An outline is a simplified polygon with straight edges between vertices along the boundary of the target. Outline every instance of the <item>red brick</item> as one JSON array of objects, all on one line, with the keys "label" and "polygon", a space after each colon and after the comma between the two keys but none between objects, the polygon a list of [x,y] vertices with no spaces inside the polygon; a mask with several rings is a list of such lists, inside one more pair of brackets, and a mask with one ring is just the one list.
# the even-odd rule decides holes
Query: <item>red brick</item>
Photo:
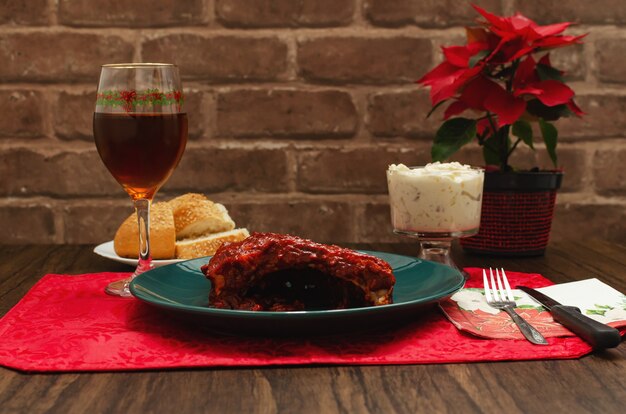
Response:
[{"label": "red brick", "polygon": [[197,140],[204,137],[210,137],[213,133],[215,121],[214,109],[215,105],[215,100],[212,94],[196,89],[185,89],[185,100],[183,109],[187,114],[189,122],[189,140]]},{"label": "red brick", "polygon": [[247,228],[251,231],[266,231],[291,234],[311,239],[318,242],[327,243],[338,243],[355,242],[354,209],[354,203],[349,201],[345,202],[313,199],[301,199],[293,198],[287,199],[275,197],[271,200],[265,201],[251,200],[225,204],[238,226]]},{"label": "red brick", "polygon": [[73,244],[98,244],[108,240],[112,240],[118,227],[129,215],[133,214],[132,202],[126,196],[117,201],[103,200],[83,201],[70,203],[62,208],[64,243]]},{"label": "red brick", "polygon": [[422,165],[430,161],[430,148],[422,145],[416,148],[401,150],[382,147],[360,148],[329,148],[318,150],[304,151],[297,155],[298,171],[297,185],[299,191],[318,193],[387,193],[386,171],[388,166],[395,163],[403,163],[409,165]]},{"label": "red brick", "polygon": [[93,112],[95,107],[96,95],[95,91],[85,92],[68,92],[62,91],[58,95],[54,109],[54,115],[53,119],[55,132],[57,136],[63,139],[79,139],[93,141]]},{"label": "red brick", "polygon": [[[397,243],[408,242],[410,239],[394,234],[391,222],[390,208],[388,202],[367,202],[362,208],[363,213],[359,217],[359,223],[357,227],[358,235],[358,240],[367,243]],[[416,242],[414,254],[417,254],[418,247]]]},{"label": "red brick", "polygon": [[623,56],[626,54],[626,45],[624,39],[603,39],[596,42],[595,46],[596,50],[597,70],[598,79],[605,82],[620,83],[626,83],[626,64],[624,64]]},{"label": "red brick", "polygon": [[[483,167],[485,164],[482,147],[476,142],[471,142],[463,147],[449,158],[450,162],[455,161],[464,164]],[[521,144],[519,145],[509,159],[509,163],[513,168],[521,170],[527,170],[538,166],[536,153]]]},{"label": "red brick", "polygon": [[[563,179],[561,187],[559,191],[563,193],[581,191],[584,187],[588,180],[588,174],[586,173],[587,159],[587,153],[582,149],[557,146],[557,167],[563,169]],[[543,169],[553,169],[555,168],[546,150],[538,147],[537,151],[538,166]]]},{"label": "red brick", "polygon": [[367,128],[374,136],[404,136],[434,138],[436,132],[441,124],[442,112],[438,111],[428,118],[425,117],[431,109],[431,105],[427,90],[423,89],[418,91],[383,92],[370,95],[368,102],[368,115]]},{"label": "red brick", "polygon": [[224,191],[274,192],[288,192],[288,165],[287,156],[284,149],[242,148],[201,148],[187,147],[180,164],[164,187],[162,191],[179,192],[201,192],[212,193]]},{"label": "red brick", "polygon": [[594,238],[601,239],[623,244],[626,244],[626,205],[616,205],[590,204],[582,205],[570,203],[557,204],[551,234],[551,239],[556,241],[569,240],[576,240],[583,241],[586,239]]},{"label": "red brick", "polygon": [[110,0],[98,3],[96,8],[92,0],[59,0],[58,12],[60,24],[72,26],[87,26],[142,27],[181,26],[198,24],[207,21],[203,0],[187,0],[183,1],[171,0],[160,1],[156,3],[152,0],[135,0],[131,2]]},{"label": "red brick", "polygon": [[308,80],[316,81],[377,84],[413,82],[429,69],[431,65],[432,47],[429,39],[405,37],[375,38],[351,37],[325,37],[315,39],[303,40],[298,43],[298,54],[297,59],[301,76]]},{"label": "red brick", "polygon": [[616,114],[622,114],[626,113],[626,95],[616,95],[608,92],[603,94],[579,95],[574,99],[586,114],[581,118],[573,117],[560,119],[555,123],[559,132],[559,139],[584,138],[595,138],[619,136],[623,136],[626,129],[626,118]]},{"label": "red brick", "polygon": [[2,90],[0,93],[0,113],[4,114],[0,119],[0,137],[35,137],[44,135],[44,109],[43,95],[39,92],[28,90]]},{"label": "red brick", "polygon": [[217,131],[220,136],[244,136],[311,137],[318,136],[335,137],[350,136],[355,133],[357,124],[357,113],[349,94],[339,91],[313,91],[290,89],[253,89],[220,93],[217,98]]},{"label": "red brick", "polygon": [[[463,147],[449,158],[449,161],[455,161],[464,164],[476,166],[484,166],[485,164],[482,148],[477,143],[473,142]],[[519,160],[511,160],[512,165],[519,169]],[[532,163],[530,167],[534,166],[534,156]],[[431,148],[432,146],[432,140],[431,142]]]},{"label": "red brick", "polygon": [[[479,15],[468,3],[451,0],[428,1],[418,0],[366,0],[365,7],[367,17],[373,24],[384,26],[396,26],[410,24],[416,24],[423,27],[443,27],[472,24]],[[480,0],[472,2],[496,14],[501,14],[502,8],[500,0]]]},{"label": "red brick", "polygon": [[120,194],[123,190],[106,169],[99,157],[94,146],[93,150],[85,150],[71,151],[24,148],[6,149],[0,153],[0,176],[10,178],[5,180],[0,180],[0,195],[9,196],[41,195],[62,196],[95,196]]},{"label": "red brick", "polygon": [[142,57],[144,61],[168,61],[177,63],[180,68],[181,76],[185,79],[197,79],[218,82],[236,82],[274,80],[279,78],[285,72],[287,65],[287,46],[282,41],[275,37],[247,37],[215,36],[209,37],[192,34],[173,34],[144,41],[142,47]]},{"label": "red brick", "polygon": [[133,52],[133,47],[131,43],[117,36],[101,35],[87,33],[65,32],[8,33],[0,37],[0,59],[3,63],[0,67],[0,81],[87,81],[96,84],[99,74],[101,64],[121,61],[127,62],[132,60]]},{"label": "red brick", "polygon": [[586,59],[583,54],[584,49],[584,45],[574,45],[572,46],[554,50],[550,52],[551,62],[553,66],[565,72],[565,81],[582,80],[585,78],[587,69]]},{"label": "red brick", "polygon": [[[587,180],[586,168],[587,162],[587,157],[586,153],[583,149],[573,148],[563,148],[557,145],[557,167],[563,169],[563,179],[561,187],[559,191],[564,193],[569,192],[582,191]],[[538,161],[537,165],[541,168],[549,170],[555,168],[546,150],[542,148],[537,148],[536,152]]]},{"label": "red brick", "polygon": [[50,22],[51,11],[47,0],[31,0],[27,1],[21,0],[4,0],[0,6],[0,24],[33,25],[44,25]]},{"label": "red brick", "polygon": [[227,26],[238,27],[301,27],[306,26],[317,27],[342,26],[351,23],[354,12],[354,0],[256,0],[252,2],[245,0],[216,0],[216,13],[220,22]]},{"label": "red brick", "polygon": [[54,214],[50,206],[45,203],[28,201],[12,205],[0,205],[0,228],[2,228],[2,243],[11,244],[38,244],[53,243],[55,240],[55,233]]},{"label": "red brick", "polygon": [[622,148],[614,148],[610,150],[596,150],[593,159],[593,171],[596,191],[600,194],[608,196],[626,196],[626,171],[623,164],[626,159],[626,149]]},{"label": "red brick", "polygon": [[528,17],[534,19],[543,24],[568,21],[586,24],[621,24],[626,23],[626,9],[623,0],[595,0],[591,2],[587,0],[562,0],[558,2],[544,2],[516,0],[514,7]]}]

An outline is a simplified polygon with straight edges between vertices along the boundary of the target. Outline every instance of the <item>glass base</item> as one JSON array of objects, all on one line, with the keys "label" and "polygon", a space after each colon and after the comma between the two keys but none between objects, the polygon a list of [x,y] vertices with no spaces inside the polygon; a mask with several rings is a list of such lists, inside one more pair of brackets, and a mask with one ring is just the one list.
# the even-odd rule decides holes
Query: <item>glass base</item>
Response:
[{"label": "glass base", "polygon": [[129,285],[132,278],[128,278],[113,282],[106,286],[105,293],[113,296],[126,297],[133,297],[129,289]]},{"label": "glass base", "polygon": [[478,232],[478,228],[474,228],[469,230],[442,232],[429,232],[393,229],[394,233],[418,239],[420,247],[417,257],[421,259],[443,264],[451,267],[462,273],[467,280],[468,276],[467,273],[454,263],[450,254],[453,239],[471,236]]},{"label": "glass base", "polygon": [[154,268],[149,257],[148,260],[144,260],[140,259],[138,266],[133,274],[128,278],[116,281],[111,283],[105,287],[105,293],[113,296],[126,297],[132,297],[129,287],[131,281],[137,276],[142,273],[150,270]]},{"label": "glass base", "polygon": [[459,268],[454,263],[450,256],[451,240],[446,241],[420,240],[420,250],[417,258],[444,264],[454,268]]}]

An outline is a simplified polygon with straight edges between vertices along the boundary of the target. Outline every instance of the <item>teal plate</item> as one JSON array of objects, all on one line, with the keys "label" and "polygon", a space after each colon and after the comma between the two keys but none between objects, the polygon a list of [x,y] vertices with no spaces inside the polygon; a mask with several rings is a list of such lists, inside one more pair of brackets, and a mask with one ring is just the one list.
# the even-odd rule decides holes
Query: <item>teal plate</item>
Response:
[{"label": "teal plate", "polygon": [[389,262],[396,278],[393,294],[393,304],[349,309],[281,312],[229,310],[208,307],[208,297],[211,285],[200,269],[211,257],[195,259],[160,267],[144,273],[135,278],[130,285],[131,292],[136,298],[149,304],[175,312],[187,320],[210,329],[235,334],[255,334],[278,335],[331,333],[369,329],[388,326],[414,319],[420,311],[451,295],[463,287],[465,280],[462,274],[457,270],[441,264],[404,256],[381,252],[363,251]]}]

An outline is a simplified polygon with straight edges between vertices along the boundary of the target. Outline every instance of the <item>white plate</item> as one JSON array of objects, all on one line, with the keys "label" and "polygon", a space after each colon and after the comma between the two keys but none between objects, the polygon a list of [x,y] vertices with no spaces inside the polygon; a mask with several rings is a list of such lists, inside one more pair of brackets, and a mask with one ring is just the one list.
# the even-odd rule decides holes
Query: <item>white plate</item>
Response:
[{"label": "white plate", "polygon": [[[114,250],[114,241],[109,241],[99,245],[94,248],[94,253],[111,260],[130,265],[135,266],[137,265],[138,261],[137,259],[125,258],[118,255],[116,253]],[[152,263],[154,267],[158,267],[166,265],[181,262],[187,259],[177,259],[159,260],[153,259]]]}]

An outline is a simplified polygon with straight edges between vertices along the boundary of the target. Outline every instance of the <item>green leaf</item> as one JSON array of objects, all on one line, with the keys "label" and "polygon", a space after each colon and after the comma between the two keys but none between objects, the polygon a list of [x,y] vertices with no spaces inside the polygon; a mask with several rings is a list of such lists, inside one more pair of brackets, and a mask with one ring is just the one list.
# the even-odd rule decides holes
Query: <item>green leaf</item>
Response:
[{"label": "green leaf", "polygon": [[557,120],[562,117],[568,117],[574,115],[572,111],[564,104],[551,107],[546,106],[537,99],[532,99],[527,102],[527,110],[530,114],[543,119],[547,121],[553,121]]},{"label": "green leaf", "polygon": [[557,128],[543,119],[539,119],[539,124],[542,135],[549,155],[555,167],[557,166],[557,159],[556,150],[558,134]]},{"label": "green leaf", "polygon": [[485,161],[487,165],[500,165],[501,161],[500,160],[500,155],[497,149],[499,144],[496,136],[492,136],[484,141],[483,148],[483,156]]},{"label": "green leaf", "polygon": [[560,71],[553,67],[541,64],[536,64],[536,70],[540,80],[557,80],[562,82],[564,81]]},{"label": "green leaf", "polygon": [[520,139],[531,148],[534,150],[533,141],[533,135],[532,128],[529,122],[522,120],[518,120],[513,124],[512,129],[512,134]]},{"label": "green leaf", "polygon": [[469,59],[468,64],[469,68],[471,68],[475,67],[478,62],[489,55],[491,51],[487,50],[481,50],[474,55]]},{"label": "green leaf", "polygon": [[443,123],[437,132],[435,138],[431,151],[431,156],[434,161],[444,161],[457,151],[464,145],[470,142],[476,136],[476,121],[472,119],[462,118],[453,118]]}]

